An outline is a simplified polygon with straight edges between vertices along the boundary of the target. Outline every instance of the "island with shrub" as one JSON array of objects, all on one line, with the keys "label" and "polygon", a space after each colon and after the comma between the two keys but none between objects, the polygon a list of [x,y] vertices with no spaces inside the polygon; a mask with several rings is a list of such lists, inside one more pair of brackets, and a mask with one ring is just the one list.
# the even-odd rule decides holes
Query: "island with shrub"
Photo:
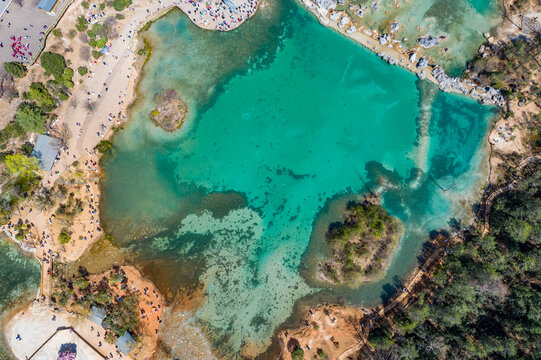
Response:
[{"label": "island with shrub", "polygon": [[331,223],[325,237],[329,248],[330,257],[324,259],[320,264],[319,271],[322,278],[333,285],[347,285],[352,286],[363,282],[372,280],[384,274],[394,250],[397,246],[403,231],[402,223],[396,218],[390,215],[381,205],[371,199],[360,202],[349,202],[346,208],[344,221]]}]

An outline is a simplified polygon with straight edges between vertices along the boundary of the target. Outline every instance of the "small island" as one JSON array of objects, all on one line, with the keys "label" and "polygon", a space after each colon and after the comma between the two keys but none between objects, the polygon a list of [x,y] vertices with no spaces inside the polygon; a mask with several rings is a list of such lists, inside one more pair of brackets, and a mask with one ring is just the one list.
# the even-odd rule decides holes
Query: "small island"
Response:
[{"label": "small island", "polygon": [[331,254],[329,258],[320,263],[320,274],[324,280],[334,285],[355,285],[361,282],[371,280],[384,273],[393,252],[403,231],[403,225],[397,218],[393,217],[380,205],[370,199],[363,202],[350,201],[347,205],[346,212],[346,217],[344,221],[331,223],[326,235]]},{"label": "small island", "polygon": [[187,105],[178,95],[177,91],[173,89],[167,89],[158,94],[155,99],[156,107],[150,114],[150,118],[154,123],[157,126],[168,132],[173,132],[180,128],[187,113]]}]

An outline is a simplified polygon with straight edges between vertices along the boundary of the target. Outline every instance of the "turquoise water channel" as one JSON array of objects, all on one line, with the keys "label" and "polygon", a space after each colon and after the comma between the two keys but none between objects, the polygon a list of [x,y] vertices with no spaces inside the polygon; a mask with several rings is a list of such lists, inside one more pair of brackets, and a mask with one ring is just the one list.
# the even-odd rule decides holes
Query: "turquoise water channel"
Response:
[{"label": "turquoise water channel", "polygon": [[[131,114],[132,121],[115,137],[113,149],[105,159],[102,208],[105,227],[120,245],[131,249],[137,256],[136,263],[172,301],[179,289],[204,284],[205,300],[194,316],[202,324],[219,354],[236,355],[247,345],[262,352],[269,345],[275,328],[289,317],[297,300],[321,294],[321,287],[310,276],[310,263],[317,255],[308,244],[325,206],[342,195],[365,194],[367,187],[383,191],[383,206],[404,222],[406,231],[384,280],[355,289],[324,290],[331,296],[341,296],[354,305],[378,303],[396,277],[403,277],[416,263],[416,257],[430,230],[446,226],[451,217],[462,218],[470,208],[468,201],[483,181],[484,136],[495,109],[482,106],[466,98],[435,91],[404,70],[384,63],[374,54],[318,24],[309,14],[290,1],[262,3],[255,17],[235,31],[223,33],[200,30],[176,10],[157,22],[144,35],[154,48],[140,83],[138,101]],[[190,117],[178,133],[168,134],[154,127],[147,117],[154,107],[154,96],[166,88],[175,88],[188,104]]]}]

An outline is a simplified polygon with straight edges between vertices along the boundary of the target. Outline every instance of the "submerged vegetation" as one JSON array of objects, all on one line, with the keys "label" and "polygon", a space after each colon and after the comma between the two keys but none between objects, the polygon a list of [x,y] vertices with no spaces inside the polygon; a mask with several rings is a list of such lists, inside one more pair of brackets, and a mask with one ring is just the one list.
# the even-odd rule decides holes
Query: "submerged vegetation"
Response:
[{"label": "submerged vegetation", "polygon": [[336,222],[331,224],[326,235],[327,240],[332,252],[332,258],[320,265],[322,274],[326,279],[334,284],[345,283],[353,284],[362,279],[366,280],[382,273],[385,269],[401,234],[402,230],[401,222],[387,213],[382,206],[366,201],[362,203],[351,202],[347,203],[346,218],[343,222]]},{"label": "submerged vegetation", "polygon": [[501,194],[495,199],[490,217],[490,232],[484,236],[473,231],[466,234],[464,241],[452,247],[443,264],[436,270],[427,287],[418,294],[416,302],[391,319],[387,319],[381,326],[370,332],[369,341],[381,358],[498,359],[538,359],[541,330],[541,252],[539,246],[541,242],[541,171],[537,170],[532,176]]}]

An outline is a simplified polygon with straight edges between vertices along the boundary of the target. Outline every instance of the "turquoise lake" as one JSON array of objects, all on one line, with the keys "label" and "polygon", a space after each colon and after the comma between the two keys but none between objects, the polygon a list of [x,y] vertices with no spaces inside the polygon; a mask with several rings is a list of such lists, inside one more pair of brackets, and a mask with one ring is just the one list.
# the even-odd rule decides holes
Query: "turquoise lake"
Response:
[{"label": "turquoise lake", "polygon": [[[102,206],[104,226],[120,246],[131,249],[136,255],[135,263],[173,301],[178,290],[204,284],[206,301],[195,314],[219,355],[235,356],[247,345],[263,352],[270,344],[274,329],[289,318],[297,301],[315,302],[340,297],[352,304],[376,304],[391,293],[396,279],[404,277],[417,264],[417,256],[430,231],[447,226],[451,218],[461,219],[468,216],[472,200],[484,180],[486,131],[497,110],[458,96],[445,94],[402,69],[388,65],[371,52],[325,28],[293,2],[264,1],[253,18],[234,32],[223,33],[201,30],[192,24],[177,10],[153,24],[144,36],[154,46],[140,83],[137,102],[131,113],[131,121],[116,135],[111,153],[105,158]],[[367,188],[382,192],[383,206],[404,222],[406,231],[384,279],[358,288],[322,289],[310,276],[317,253],[315,228],[328,205],[344,196],[366,193]],[[167,88],[175,88],[188,104],[190,117],[178,133],[168,134],[154,127],[147,117],[154,107],[154,96]]]}]

